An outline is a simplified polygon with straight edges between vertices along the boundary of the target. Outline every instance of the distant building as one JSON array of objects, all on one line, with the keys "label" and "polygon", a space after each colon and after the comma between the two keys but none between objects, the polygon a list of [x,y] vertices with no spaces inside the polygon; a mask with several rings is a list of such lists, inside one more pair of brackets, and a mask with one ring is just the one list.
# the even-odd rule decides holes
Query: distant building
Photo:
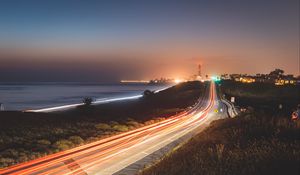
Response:
[{"label": "distant building", "polygon": [[[249,75],[245,74],[233,74],[229,75],[229,76],[231,80],[240,82],[245,83],[254,83],[252,82],[268,83],[278,85],[294,85],[299,84],[299,79],[296,78],[292,75],[284,75],[284,71],[280,69],[275,69],[275,70],[270,72],[270,74],[257,74],[254,76]],[[223,76],[225,76],[224,74]]]},{"label": "distant building", "polygon": [[165,84],[174,83],[175,80],[173,79],[162,78],[158,79],[154,79],[149,81],[149,84]]},{"label": "distant building", "polygon": [[296,85],[297,83],[297,79],[292,76],[294,75],[287,75],[285,76],[284,76],[281,78],[276,79],[275,81],[275,85]]},{"label": "distant building", "polygon": [[230,78],[231,77],[227,74],[222,74],[221,77],[222,80],[229,80]]},{"label": "distant building", "polygon": [[255,78],[254,78],[250,76],[246,76],[244,77],[240,77],[240,80],[239,81],[243,83],[254,83],[256,81]]}]

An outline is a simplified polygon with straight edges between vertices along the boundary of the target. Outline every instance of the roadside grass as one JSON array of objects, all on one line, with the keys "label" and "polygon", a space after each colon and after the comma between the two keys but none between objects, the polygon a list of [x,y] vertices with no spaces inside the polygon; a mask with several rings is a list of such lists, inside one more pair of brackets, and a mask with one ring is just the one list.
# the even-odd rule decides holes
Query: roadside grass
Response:
[{"label": "roadside grass", "polygon": [[229,101],[231,97],[235,97],[235,104],[242,107],[246,107],[250,106],[262,111],[272,113],[277,116],[279,103],[282,107],[281,113],[287,114],[291,114],[291,109],[295,108],[299,104],[300,94],[300,86],[298,85],[277,86],[273,84],[267,83],[259,83],[259,82],[247,84],[247,83],[236,82],[231,80],[224,80],[220,82],[221,91]]},{"label": "roadside grass", "polygon": [[267,114],[256,112],[248,112],[242,114],[237,118],[214,121],[208,128],[194,137],[181,147],[172,152],[166,156],[159,162],[154,165],[143,170],[140,175],[167,175],[220,174],[240,175],[244,174],[248,175],[259,174],[300,174],[300,121],[294,122],[283,116],[279,117],[268,116]]},{"label": "roadside grass", "polygon": [[69,149],[84,144],[92,142],[147,125],[155,123],[160,121],[183,110],[196,102],[203,92],[204,84],[197,82],[190,82],[181,84],[160,92],[148,98],[124,102],[118,102],[94,106],[83,106],[70,111],[53,113],[33,113],[11,112],[0,112],[0,168],[35,159],[50,154]]}]

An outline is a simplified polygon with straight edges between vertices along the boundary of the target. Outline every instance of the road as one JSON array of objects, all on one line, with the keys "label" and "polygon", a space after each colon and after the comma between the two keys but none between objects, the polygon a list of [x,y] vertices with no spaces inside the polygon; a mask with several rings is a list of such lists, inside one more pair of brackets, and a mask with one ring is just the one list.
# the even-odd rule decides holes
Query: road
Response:
[{"label": "road", "polygon": [[127,132],[107,138],[88,144],[31,161],[14,166],[8,168],[0,171],[0,174],[16,174],[20,175],[25,174],[64,174],[69,175],[78,174],[117,174],[131,165],[140,160],[165,147],[169,144],[184,136],[204,128],[212,121],[223,116],[216,113],[219,106],[219,101],[216,92],[214,83],[208,86],[206,95],[202,98],[192,107],[188,110],[158,123],[149,125]]}]

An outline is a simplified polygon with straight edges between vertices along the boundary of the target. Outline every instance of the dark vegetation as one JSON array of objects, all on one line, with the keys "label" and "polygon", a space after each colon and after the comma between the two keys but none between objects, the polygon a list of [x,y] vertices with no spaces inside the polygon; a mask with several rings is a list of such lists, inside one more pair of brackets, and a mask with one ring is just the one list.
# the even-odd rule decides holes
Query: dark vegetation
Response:
[{"label": "dark vegetation", "polygon": [[159,121],[183,110],[189,106],[194,104],[204,91],[204,84],[197,82],[189,82],[180,84],[156,94],[147,95],[140,99],[136,100],[122,101],[99,105],[83,105],[71,110],[61,112],[49,113],[35,113],[11,112],[0,112],[0,167],[6,167],[18,163],[30,160],[63,150],[69,149],[76,146],[98,140],[118,133],[123,132]]},{"label": "dark vegetation", "polygon": [[157,164],[141,173],[142,175],[159,174],[164,175],[166,174],[171,175],[214,174],[243,175],[244,174],[250,175],[257,174],[299,174],[300,150],[300,139],[299,135],[300,129],[300,121],[292,122],[288,119],[269,116],[261,113],[249,112],[235,118],[219,120],[212,123],[209,128],[194,137],[187,143],[170,154]]},{"label": "dark vegetation", "polygon": [[291,109],[295,108],[299,102],[300,96],[300,86],[293,85],[277,86],[273,84],[269,83],[249,83],[251,84],[237,82],[228,80],[229,81],[222,81],[221,85],[221,89],[226,98],[230,101],[230,97],[235,97],[236,105],[243,107],[252,107],[258,110],[266,112],[277,113],[278,111],[279,103],[283,107],[281,112],[287,114],[291,113]]},{"label": "dark vegetation", "polygon": [[[156,174],[180,175],[191,174],[217,174],[240,175],[244,174],[248,175],[259,174],[300,174],[300,121],[291,121],[290,116],[293,109],[299,101],[299,87],[295,86],[284,86],[278,87],[268,84],[245,84],[228,81],[222,81],[220,87],[222,92],[227,96],[236,96],[236,105],[247,108],[247,110],[235,118],[231,118],[215,121],[205,130],[194,137],[186,143],[171,152],[160,161],[154,165],[145,169],[141,174],[145,175]],[[278,103],[283,103],[283,109],[278,109]]]},{"label": "dark vegetation", "polygon": [[90,97],[85,97],[83,100],[83,104],[87,106],[91,105],[93,101],[94,100]]}]

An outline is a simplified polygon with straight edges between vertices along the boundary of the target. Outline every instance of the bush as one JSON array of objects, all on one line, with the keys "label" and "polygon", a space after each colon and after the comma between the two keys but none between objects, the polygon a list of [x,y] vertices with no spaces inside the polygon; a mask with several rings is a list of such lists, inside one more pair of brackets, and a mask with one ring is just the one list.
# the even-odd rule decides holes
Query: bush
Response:
[{"label": "bush", "polygon": [[95,127],[96,128],[102,130],[110,130],[111,128],[111,126],[105,123],[98,123],[100,124],[96,124]]},{"label": "bush", "polygon": [[149,90],[145,90],[143,93],[143,96],[146,97],[147,97],[151,96],[155,93]]},{"label": "bush", "polygon": [[99,140],[99,138],[95,137],[90,137],[85,140],[89,143],[92,142]]},{"label": "bush", "polygon": [[117,131],[124,132],[129,130],[127,126],[125,125],[117,125],[113,126],[113,129]]},{"label": "bush", "polygon": [[0,167],[4,167],[9,166],[15,163],[15,160],[11,158],[0,158]]},{"label": "bush", "polygon": [[92,104],[93,100],[91,97],[85,97],[83,100],[84,105],[88,106]]},{"label": "bush", "polygon": [[292,122],[286,118],[268,116],[258,113],[249,113],[233,119],[225,119],[212,122],[212,124],[202,132],[195,136],[185,144],[167,155],[158,163],[142,172],[143,175],[162,174],[200,174],[250,174],[299,174],[300,153],[299,126],[297,122]]},{"label": "bush", "polygon": [[[119,102],[109,104],[105,104],[97,106],[91,105],[92,106],[81,105],[74,109],[52,113],[41,113],[3,112],[3,116],[0,117],[0,165],[2,167],[18,163],[19,162],[28,161],[46,154],[50,154],[74,147],[79,144],[84,140],[85,143],[96,141],[102,138],[111,136],[117,133],[143,126],[145,121],[150,120],[159,115],[152,113],[153,109],[158,109],[185,108],[201,95],[202,89],[201,85],[197,83],[193,85],[186,84],[163,91],[152,96],[149,100],[141,98],[140,100],[123,103],[122,106],[118,106]],[[188,98],[183,94],[187,89],[195,91]],[[92,99],[87,99],[86,104],[91,104]],[[158,122],[155,118],[150,123]],[[110,122],[111,120],[120,121],[119,123],[114,121]],[[81,136],[74,138],[69,136]],[[120,110],[115,111],[116,107]]]},{"label": "bush", "polygon": [[152,119],[153,120],[149,120],[144,123],[146,125],[150,125],[155,123],[159,121],[158,120]]},{"label": "bush", "polygon": [[127,124],[127,125],[135,127],[139,127],[141,124],[135,121],[129,121],[125,123]]},{"label": "bush", "polygon": [[119,123],[115,121],[111,121],[108,123],[112,126],[119,125]]},{"label": "bush", "polygon": [[45,139],[41,139],[43,140],[39,140],[38,139],[37,144],[43,146],[47,146],[51,145],[51,142]]},{"label": "bush", "polygon": [[63,151],[61,150],[66,150],[73,147],[73,143],[71,141],[63,139],[63,140],[56,141],[53,145],[54,148]]},{"label": "bush", "polygon": [[69,140],[73,143],[77,145],[81,144],[85,141],[79,136],[73,136],[69,137]]}]

